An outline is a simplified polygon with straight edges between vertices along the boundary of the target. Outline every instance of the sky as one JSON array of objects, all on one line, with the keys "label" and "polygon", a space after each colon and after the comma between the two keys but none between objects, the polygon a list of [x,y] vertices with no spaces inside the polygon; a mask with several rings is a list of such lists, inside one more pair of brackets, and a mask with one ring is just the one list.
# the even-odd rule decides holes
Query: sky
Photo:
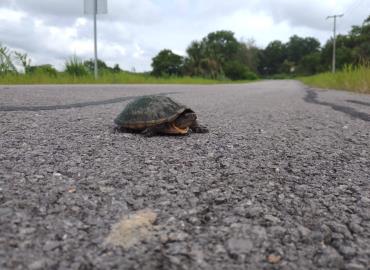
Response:
[{"label": "sky", "polygon": [[[133,71],[150,71],[152,59],[163,49],[169,49],[180,55],[186,56],[186,49],[192,41],[201,39],[211,32],[222,30],[229,30],[235,33],[235,37],[240,41],[249,42],[253,40],[258,47],[263,48],[274,40],[288,41],[290,36],[315,37],[323,44],[332,36],[333,20],[325,20],[328,15],[345,13],[343,17],[338,19],[337,29],[338,33],[347,34],[352,25],[360,25],[370,14],[370,0],[220,0],[108,0],[108,14],[98,14],[98,57],[111,66],[117,63],[123,69]],[[0,43],[11,49],[29,54],[32,65],[51,64],[63,71],[65,61],[74,55],[86,61],[94,56],[92,15],[84,14],[84,0],[0,0]]]}]

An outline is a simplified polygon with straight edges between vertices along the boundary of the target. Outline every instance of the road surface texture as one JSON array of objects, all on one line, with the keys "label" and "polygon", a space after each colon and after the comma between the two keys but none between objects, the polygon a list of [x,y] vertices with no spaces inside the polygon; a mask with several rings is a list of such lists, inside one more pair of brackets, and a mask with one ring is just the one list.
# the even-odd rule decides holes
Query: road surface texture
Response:
[{"label": "road surface texture", "polygon": [[[355,270],[370,269],[370,96],[338,91],[311,89],[296,81],[263,81],[249,84],[197,86],[160,85],[0,86],[0,269],[260,269],[342,269]],[[132,98],[147,94],[165,94],[191,107],[198,113],[200,122],[210,129],[209,134],[193,134],[182,137],[143,137],[137,134],[113,133],[112,120]]]}]

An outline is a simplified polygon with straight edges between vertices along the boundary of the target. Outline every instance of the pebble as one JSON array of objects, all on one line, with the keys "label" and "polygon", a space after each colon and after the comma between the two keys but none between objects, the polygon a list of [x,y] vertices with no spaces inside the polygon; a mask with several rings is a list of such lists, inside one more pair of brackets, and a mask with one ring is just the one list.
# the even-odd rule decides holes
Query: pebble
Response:
[{"label": "pebble", "polygon": [[43,246],[44,251],[50,251],[58,247],[59,245],[60,247],[60,242],[56,241],[53,241],[49,240],[44,244],[44,248]]},{"label": "pebble", "polygon": [[354,263],[348,263],[350,264],[346,264],[345,267],[346,270],[365,270],[366,268],[366,267],[360,264]]},{"label": "pebble", "polygon": [[267,257],[267,261],[272,264],[276,264],[280,262],[281,260],[281,256],[277,255],[272,255],[274,254],[270,255]]},{"label": "pebble", "polygon": [[230,254],[234,254],[238,255],[239,254],[245,254],[249,253],[252,249],[253,247],[253,243],[248,239],[234,238],[227,240],[227,246],[226,244],[227,249]]},{"label": "pebble", "polygon": [[28,269],[33,270],[45,269],[47,264],[47,260],[45,259],[41,259],[33,262],[28,265]]},{"label": "pebble", "polygon": [[337,269],[341,269],[343,268],[344,262],[343,257],[333,248],[329,246],[326,246],[323,250],[321,254],[318,256],[317,261],[318,266],[323,267],[325,267]]}]

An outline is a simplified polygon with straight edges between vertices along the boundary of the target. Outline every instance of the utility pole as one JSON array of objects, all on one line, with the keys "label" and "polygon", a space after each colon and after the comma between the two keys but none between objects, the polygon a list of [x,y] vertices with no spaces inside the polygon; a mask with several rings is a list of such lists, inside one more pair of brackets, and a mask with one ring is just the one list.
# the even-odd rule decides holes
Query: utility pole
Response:
[{"label": "utility pole", "polygon": [[97,0],[94,0],[94,11],[93,15],[94,19],[94,75],[95,79],[98,79],[98,69],[97,58],[98,60],[97,51]]},{"label": "utility pole", "polygon": [[98,63],[97,42],[97,15],[100,14],[106,14],[108,11],[107,4],[107,0],[84,0],[84,13],[87,14],[92,14],[93,16],[94,36],[94,76],[96,80],[98,77]]},{"label": "utility pole", "polygon": [[336,18],[338,17],[342,17],[345,15],[343,14],[338,14],[340,15],[335,15],[329,16],[325,19],[329,19],[333,18],[334,19],[333,34],[333,48],[332,65],[332,73],[335,73],[336,61]]}]

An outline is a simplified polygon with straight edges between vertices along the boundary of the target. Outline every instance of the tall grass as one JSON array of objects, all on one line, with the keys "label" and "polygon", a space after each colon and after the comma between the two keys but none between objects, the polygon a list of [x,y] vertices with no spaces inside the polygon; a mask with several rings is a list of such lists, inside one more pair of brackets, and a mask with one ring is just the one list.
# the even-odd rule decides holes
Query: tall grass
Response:
[{"label": "tall grass", "polygon": [[156,77],[146,74],[125,72],[113,73],[102,73],[96,81],[93,75],[89,74],[81,76],[77,76],[72,73],[71,74],[64,72],[59,73],[55,76],[51,76],[48,74],[39,72],[41,73],[27,74],[8,74],[0,75],[0,84],[207,84],[226,83],[230,81],[222,81],[192,77]]},{"label": "tall grass", "polygon": [[65,72],[70,75],[78,77],[88,75],[88,71],[84,64],[82,60],[80,59],[75,55],[66,60],[65,65]]},{"label": "tall grass", "polygon": [[302,82],[308,85],[321,88],[330,88],[335,89],[352,91],[362,93],[370,93],[370,64],[363,64],[365,65],[356,66],[348,65],[344,67],[344,69],[335,73],[324,73],[312,76],[300,78]]}]

